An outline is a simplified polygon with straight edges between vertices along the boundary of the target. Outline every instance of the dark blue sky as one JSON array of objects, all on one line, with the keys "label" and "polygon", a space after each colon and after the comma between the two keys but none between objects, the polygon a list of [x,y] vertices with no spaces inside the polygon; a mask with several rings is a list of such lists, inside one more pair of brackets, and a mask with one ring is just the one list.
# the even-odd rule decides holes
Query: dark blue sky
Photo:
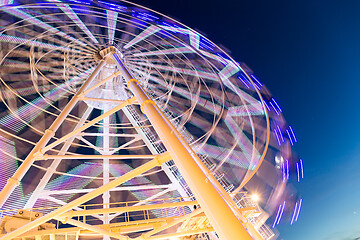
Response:
[{"label": "dark blue sky", "polygon": [[297,224],[280,226],[281,239],[290,240],[352,240],[360,238],[360,126],[360,109],[359,105],[360,75],[360,1],[309,1],[290,1],[248,0],[244,1],[224,0],[175,0],[169,1],[159,0],[137,1],[136,2],[177,19],[183,23],[206,34],[214,43],[224,45],[236,60],[246,62],[254,71],[256,76],[268,87],[284,110],[285,119],[293,126],[299,140],[295,149],[304,160],[305,170],[305,180],[299,190],[304,199],[302,211]]}]

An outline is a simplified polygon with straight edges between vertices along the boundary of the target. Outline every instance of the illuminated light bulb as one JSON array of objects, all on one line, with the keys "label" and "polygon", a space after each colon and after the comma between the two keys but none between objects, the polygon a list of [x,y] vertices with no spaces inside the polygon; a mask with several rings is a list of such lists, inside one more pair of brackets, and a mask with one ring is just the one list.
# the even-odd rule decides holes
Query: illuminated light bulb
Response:
[{"label": "illuminated light bulb", "polygon": [[260,199],[259,195],[257,194],[252,194],[251,198],[254,202],[258,202]]}]

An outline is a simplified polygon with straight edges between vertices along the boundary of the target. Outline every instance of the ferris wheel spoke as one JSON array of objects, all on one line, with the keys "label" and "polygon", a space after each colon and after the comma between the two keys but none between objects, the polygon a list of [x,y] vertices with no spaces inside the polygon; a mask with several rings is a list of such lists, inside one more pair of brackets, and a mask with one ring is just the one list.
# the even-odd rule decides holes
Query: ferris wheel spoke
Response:
[{"label": "ferris wheel spoke", "polygon": [[[78,40],[66,34],[57,28],[52,27],[52,26],[25,12],[19,9],[10,9],[6,10],[5,8],[4,12],[6,12],[16,17],[18,17],[24,19],[24,20],[36,25],[52,33],[60,36],[70,41],[83,46],[85,46],[87,45]],[[66,45],[65,41],[64,44],[65,45]]]},{"label": "ferris wheel spoke", "polygon": [[128,49],[129,48],[135,44],[143,40],[161,30],[160,29],[160,28],[154,25],[150,25],[150,26],[139,34],[137,35],[130,41],[124,46],[124,49]]},{"label": "ferris wheel spoke", "polygon": [[[36,202],[38,197],[44,189],[53,175],[54,174],[54,170],[56,170],[60,164],[62,160],[63,159],[54,159],[53,161],[43,176],[40,182],[36,188],[31,195],[26,204],[24,207],[29,208],[33,207]],[[75,127],[74,129],[79,128],[85,121],[89,116],[91,113],[93,109],[89,106],[84,113],[82,117]],[[58,153],[59,155],[64,154],[68,151],[71,145],[75,138],[75,135],[73,138],[69,139],[69,141],[64,144],[61,149]]]},{"label": "ferris wheel spoke", "polygon": [[68,4],[61,3],[61,1],[59,0],[48,0],[48,1],[56,3],[56,4],[72,21],[82,30],[83,30],[94,43],[99,44],[99,43],[97,40],[87,27],[82,21],[79,17],[74,11]]},{"label": "ferris wheel spoke", "polygon": [[135,65],[139,66],[143,66],[150,67],[156,69],[169,71],[174,72],[176,72],[192,76],[199,77],[210,80],[217,81],[218,79],[218,77],[214,74],[210,72],[203,71],[199,69],[186,69],[170,66],[166,66],[157,64],[147,63],[132,63]]},{"label": "ferris wheel spoke", "polygon": [[[14,189],[3,206],[4,209],[37,207],[44,216],[3,236],[7,239],[15,238],[37,224],[71,215],[70,209],[80,210],[79,204],[96,204],[95,210],[88,219],[84,217],[85,224],[76,221],[71,224],[99,233],[106,240],[113,234],[95,228],[110,227],[110,231],[121,230],[125,238],[145,233],[151,238],[171,236],[157,233],[162,229],[171,232],[173,236],[189,234],[190,224],[196,226],[192,233],[198,239],[215,240],[220,236],[229,239],[250,239],[250,235],[266,239],[275,237],[265,221],[273,223],[279,205],[284,217],[291,207],[291,224],[297,221],[301,203],[297,197],[290,196],[286,184],[294,179],[299,181],[302,163],[290,149],[297,140],[290,126],[286,124],[279,105],[246,65],[235,61],[224,51],[200,33],[170,18],[124,0],[119,3],[96,1],[84,2],[64,0],[49,0],[45,3],[25,4],[23,0],[2,1],[0,10],[3,14],[0,38],[0,87],[1,91],[0,132],[0,167],[8,171],[0,176],[0,187],[7,185],[5,177]],[[164,216],[164,210],[172,218],[182,219],[178,224],[184,229],[176,233],[169,226],[178,220],[152,230],[134,226],[140,221],[158,223]],[[153,209],[136,216],[115,207],[113,203],[148,208],[152,201],[164,203],[164,209]],[[198,201],[205,214],[197,215],[198,206],[185,206],[188,200]],[[261,195],[262,202],[256,204],[249,196],[257,191]],[[168,201],[180,201],[181,209],[167,208]],[[62,123],[53,132],[51,127],[61,119]],[[92,74],[100,61],[102,66],[96,74]],[[247,207],[255,207],[257,212],[246,212]],[[124,227],[114,226],[126,218]],[[122,230],[130,226],[135,230],[126,233]],[[83,82],[90,78],[92,82],[84,88]],[[166,150],[176,156],[171,160]],[[244,230],[239,219],[247,223]],[[297,170],[297,175],[293,176],[290,170]],[[240,209],[238,215],[234,215],[234,209]],[[79,237],[86,238],[83,232],[79,232]],[[44,145],[42,138],[49,139]],[[278,199],[287,199],[285,204]],[[215,229],[217,234],[208,234]]]},{"label": "ferris wheel spoke", "polygon": [[248,103],[240,106],[232,107],[228,108],[227,115],[230,116],[238,116],[236,117],[243,116],[250,116],[248,115],[257,116],[262,116],[264,115],[264,111],[262,106],[261,103],[254,104],[250,103]]},{"label": "ferris wheel spoke", "polygon": [[156,55],[155,56],[171,54],[178,54],[193,53],[195,52],[191,49],[187,47],[174,47],[174,48],[158,50],[153,51],[149,51],[138,53],[133,54],[133,57],[137,57],[152,56]]},{"label": "ferris wheel spoke", "polygon": [[[0,42],[7,42],[15,44],[24,44],[29,46],[33,46],[45,48],[53,50],[57,50],[65,52],[65,51],[69,51],[71,50],[70,48],[57,45],[55,45],[34,40],[30,41],[28,39],[14,36],[4,34],[0,34]],[[74,50],[72,51],[76,51],[78,50]]]},{"label": "ferris wheel spoke", "polygon": [[117,22],[118,12],[113,11],[109,10],[106,10],[107,15],[108,33],[109,44],[113,44],[114,40],[114,37],[116,25]]}]

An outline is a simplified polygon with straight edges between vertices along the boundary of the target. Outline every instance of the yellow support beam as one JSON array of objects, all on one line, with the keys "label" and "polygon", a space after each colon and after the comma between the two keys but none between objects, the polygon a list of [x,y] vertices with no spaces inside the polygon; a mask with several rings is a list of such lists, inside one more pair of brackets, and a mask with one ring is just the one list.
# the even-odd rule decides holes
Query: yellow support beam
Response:
[{"label": "yellow support beam", "polygon": [[55,147],[61,143],[72,137],[77,134],[92,126],[96,123],[100,121],[125,107],[125,106],[129,105],[137,99],[133,98],[130,98],[132,99],[128,99],[122,103],[108,111],[90,121],[78,128],[66,135],[62,137],[50,144],[45,147],[42,148],[35,153],[34,152],[33,156],[37,157],[42,155],[47,151]]},{"label": "yellow support beam", "polygon": [[111,159],[152,159],[157,156],[155,155],[52,155],[44,154],[46,155],[39,156],[35,159],[38,160],[58,159],[84,159],[88,160],[95,159],[102,159],[106,158]]},{"label": "yellow support beam", "polygon": [[11,178],[7,180],[7,183],[0,192],[0,209],[13,191],[19,184],[22,179],[34,162],[36,158],[36,154],[47,144],[54,135],[57,130],[66,118],[67,116],[78,102],[80,93],[86,89],[92,81],[98,74],[105,64],[106,60],[102,60],[96,68],[84,83],[79,90],[73,97],[55,120],[51,125],[45,132],[44,134],[19,167]]},{"label": "yellow support beam", "polygon": [[[67,223],[77,226],[81,228],[89,230],[94,232],[100,234],[114,238],[122,240],[126,240],[130,239],[126,236],[123,236],[117,233],[110,231],[110,229],[106,229],[98,227],[85,223],[72,219],[66,219],[66,224]],[[65,220],[63,217],[56,217],[56,219],[61,220],[61,221]]]},{"label": "yellow support beam", "polygon": [[172,157],[181,174],[189,186],[200,205],[209,219],[212,225],[222,240],[232,240],[237,239],[248,240],[252,239],[247,231],[230,207],[217,188],[211,182],[206,174],[202,170],[196,162],[202,162],[197,155],[181,136],[162,112],[148,96],[137,80],[133,78],[116,54],[113,54],[113,58],[118,64],[119,68],[123,71],[123,75],[128,82],[128,86],[137,99],[141,106],[141,110],[145,113],[161,140]]},{"label": "yellow support beam", "polygon": [[140,166],[110,182],[78,198],[55,210],[25,225],[24,226],[13,231],[0,238],[0,240],[9,240],[13,239],[26,232],[44,223],[61,215],[77,206],[78,206],[84,203],[125,182],[153,168],[157,166],[161,166],[161,164],[172,159],[168,153],[164,153],[163,155],[155,157],[154,159]]},{"label": "yellow support beam", "polygon": [[125,212],[144,211],[158,209],[170,208],[177,207],[192,206],[198,204],[197,201],[183,201],[181,202],[168,203],[156,204],[147,205],[131,206],[121,207],[111,208],[101,209],[103,208],[96,209],[84,210],[74,211],[70,211],[61,215],[61,217],[66,217],[71,218],[75,216],[84,216],[100,214],[109,213]]}]

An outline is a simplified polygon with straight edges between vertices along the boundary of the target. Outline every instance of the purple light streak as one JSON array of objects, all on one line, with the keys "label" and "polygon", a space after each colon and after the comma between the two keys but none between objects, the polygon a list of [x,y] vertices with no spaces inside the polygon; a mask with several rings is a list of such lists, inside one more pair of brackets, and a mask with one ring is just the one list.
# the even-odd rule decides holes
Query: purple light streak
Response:
[{"label": "purple light streak", "polygon": [[277,214],[273,223],[272,228],[276,227],[275,226],[280,213],[280,210],[282,206],[280,203],[277,213]]},{"label": "purple light streak", "polygon": [[286,163],[287,169],[286,173],[287,177],[287,181],[289,178],[289,163],[288,159],[286,159]]},{"label": "purple light streak", "polygon": [[301,158],[300,160],[300,164],[301,174],[301,178],[304,178],[303,163]]},{"label": "purple light streak", "polygon": [[277,134],[277,132],[275,128],[273,130],[277,140],[279,147],[281,144],[279,138]]},{"label": "purple light streak", "polygon": [[300,178],[299,169],[299,165],[300,164],[296,163],[297,175],[297,181],[300,182]]},{"label": "purple light streak", "polygon": [[265,101],[263,101],[265,105],[269,112],[271,111],[271,110]]},{"label": "purple light streak", "polygon": [[287,128],[286,131],[289,138],[291,145],[292,146],[293,146],[293,142],[288,130]]},{"label": "purple light streak", "polygon": [[271,101],[270,103],[269,101],[270,104],[273,108],[277,115],[281,115],[280,114]]},{"label": "purple light streak", "polygon": [[298,218],[302,204],[302,199],[300,199],[299,204],[298,210],[295,220],[296,222],[298,219]]},{"label": "purple light streak", "polygon": [[291,226],[293,224],[297,210],[298,203],[296,201],[295,205],[292,217],[290,224]]},{"label": "purple light streak", "polygon": [[246,82],[240,77],[237,78],[240,79],[243,83],[248,89],[250,88]]},{"label": "purple light streak", "polygon": [[279,129],[279,134],[282,140],[282,142],[285,142],[285,140],[281,130],[279,126],[280,125],[277,125],[278,131]]},{"label": "purple light streak", "polygon": [[282,166],[282,172],[283,182],[285,182],[286,175],[285,164],[283,161]]},{"label": "purple light streak", "polygon": [[283,204],[280,215],[276,224],[278,225],[280,223],[284,210],[285,204],[286,206],[286,201],[284,201]]},{"label": "purple light streak", "polygon": [[257,83],[258,84],[259,84],[261,88],[263,86],[257,78],[252,74],[251,76]]},{"label": "purple light streak", "polygon": [[275,100],[274,98],[270,99],[274,102],[280,112],[282,112],[282,110],[278,104]]},{"label": "purple light streak", "polygon": [[297,139],[291,126],[289,126],[289,128],[293,136],[295,142],[297,142]]}]

